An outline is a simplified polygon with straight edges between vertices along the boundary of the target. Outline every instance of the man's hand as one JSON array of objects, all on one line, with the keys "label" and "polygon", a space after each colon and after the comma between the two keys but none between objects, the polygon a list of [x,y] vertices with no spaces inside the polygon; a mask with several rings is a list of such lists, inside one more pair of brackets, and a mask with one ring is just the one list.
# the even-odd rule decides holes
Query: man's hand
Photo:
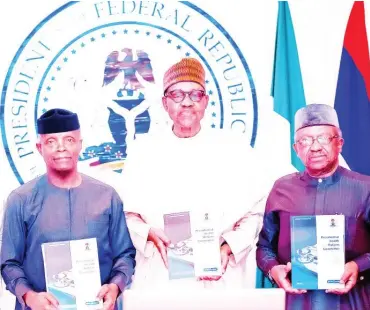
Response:
[{"label": "man's hand", "polygon": [[103,299],[103,310],[113,310],[117,297],[119,293],[119,289],[117,285],[113,283],[109,284],[104,284],[101,288],[96,298]]},{"label": "man's hand", "polygon": [[199,277],[198,280],[214,281],[218,281],[226,271],[227,267],[229,262],[230,256],[232,253],[230,246],[226,243],[222,245],[220,249],[221,259],[221,265],[222,275],[220,276],[211,276]]},{"label": "man's hand", "polygon": [[161,229],[151,227],[149,231],[148,237],[147,241],[152,241],[157,248],[159,252],[166,267],[167,268],[168,268],[167,249],[171,242],[170,240]]},{"label": "man's hand", "polygon": [[287,265],[280,265],[274,266],[271,270],[271,276],[280,288],[282,288],[288,293],[295,294],[299,294],[306,293],[306,290],[297,289],[293,289],[291,283],[288,278],[288,274],[291,270],[291,263],[289,262],[288,261]]},{"label": "man's hand", "polygon": [[38,293],[34,291],[28,291],[27,293],[23,295],[23,298],[27,306],[33,310],[57,310],[58,308],[59,303],[55,297],[49,293],[45,292],[42,292]]},{"label": "man's hand", "polygon": [[344,268],[344,272],[341,278],[340,283],[345,284],[345,288],[331,289],[326,290],[326,293],[331,293],[340,295],[345,294],[347,294],[355,285],[357,281],[359,269],[358,271],[358,265],[353,261],[346,263]]},{"label": "man's hand", "polygon": [[222,274],[224,274],[225,273],[229,262],[230,256],[232,253],[230,246],[226,243],[222,245],[220,250],[221,258],[221,262]]}]

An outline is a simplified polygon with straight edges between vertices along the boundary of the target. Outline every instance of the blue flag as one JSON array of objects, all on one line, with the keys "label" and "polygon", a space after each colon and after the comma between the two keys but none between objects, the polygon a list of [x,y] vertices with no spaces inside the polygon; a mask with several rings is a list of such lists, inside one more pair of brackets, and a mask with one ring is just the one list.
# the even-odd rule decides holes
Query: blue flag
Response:
[{"label": "blue flag", "polygon": [[[304,170],[304,166],[296,154],[293,148],[294,138],[294,118],[296,111],[306,105],[302,78],[297,47],[295,37],[293,25],[288,2],[284,1],[279,1],[277,27],[276,33],[275,52],[271,94],[274,99],[274,111],[287,120],[290,124],[290,146],[291,162],[294,167],[300,171]],[[263,288],[273,287],[271,283],[262,273],[258,268],[257,272],[256,287]]]},{"label": "blue flag", "polygon": [[334,106],[337,112],[340,126],[345,141],[342,152],[343,157],[351,170],[356,171],[363,174],[370,175],[370,67],[369,50],[366,31],[364,2],[360,1],[355,1],[349,18],[345,34],[338,78],[335,102]]},{"label": "blue flag", "polygon": [[295,35],[288,2],[284,1],[279,1],[279,5],[277,26],[275,48],[275,53],[271,94],[274,99],[274,111],[287,120],[290,124],[290,132],[291,162],[294,167],[300,171],[304,170],[304,166],[296,154],[293,148],[294,138],[294,120],[295,112],[306,105],[305,100],[304,90]]}]

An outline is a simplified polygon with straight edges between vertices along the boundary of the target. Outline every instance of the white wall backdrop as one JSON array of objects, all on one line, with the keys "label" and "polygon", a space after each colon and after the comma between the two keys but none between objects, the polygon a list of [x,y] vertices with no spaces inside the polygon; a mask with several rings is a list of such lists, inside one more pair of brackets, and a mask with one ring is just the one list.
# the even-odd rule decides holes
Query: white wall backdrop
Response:
[{"label": "white wall backdrop", "polygon": [[[259,114],[256,147],[264,151],[274,149],[281,160],[289,159],[286,136],[286,123],[272,112],[272,100],[270,93],[275,34],[277,11],[277,1],[239,1],[233,0],[216,2],[204,0],[191,1],[209,14],[224,27],[237,44],[248,63],[256,88]],[[307,103],[322,103],[333,104],[335,95],[336,84],[344,32],[353,1],[297,1],[289,1],[294,24],[299,53]],[[40,21],[67,1],[27,1],[19,0],[5,2],[0,12],[1,31],[2,37],[0,64],[0,85],[4,85],[4,80],[12,60],[20,46],[29,33]],[[1,196],[7,196],[8,192],[19,184],[15,178],[6,158],[2,142],[0,142],[0,156]],[[370,2],[365,1],[367,25],[369,30],[369,20]],[[65,24],[66,29],[74,27],[73,21]],[[93,4],[95,1],[85,1]],[[163,1],[169,3],[174,1]]]}]

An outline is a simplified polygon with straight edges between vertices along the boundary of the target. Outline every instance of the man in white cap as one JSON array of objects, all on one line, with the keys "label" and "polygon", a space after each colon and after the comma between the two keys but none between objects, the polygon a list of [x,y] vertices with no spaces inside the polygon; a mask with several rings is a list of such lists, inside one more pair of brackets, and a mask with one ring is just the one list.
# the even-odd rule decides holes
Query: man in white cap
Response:
[{"label": "man in white cap", "polygon": [[[297,111],[295,117],[295,139],[294,148],[306,168],[304,172],[291,174],[277,180],[268,198],[264,218],[264,225],[259,237],[257,248],[257,264],[271,280],[286,291],[286,301],[287,309],[334,309],[347,310],[370,309],[370,177],[350,171],[339,165],[339,156],[344,142],[341,133],[336,112],[331,106],[320,104],[311,104]],[[332,215],[334,214],[345,214],[345,270],[341,280],[345,285],[343,289],[321,290],[314,290],[310,291],[293,289],[290,281],[291,261],[290,215]]]},{"label": "man in white cap", "polygon": [[19,187],[9,195],[5,211],[1,252],[1,273],[8,290],[17,297],[15,310],[23,309],[44,310],[58,309],[58,300],[51,294],[46,291],[45,275],[41,244],[49,242],[96,238],[99,255],[99,263],[102,288],[95,294],[104,301],[104,310],[116,309],[116,297],[130,284],[135,265],[135,250],[128,232],[121,199],[112,187],[78,172],[77,164],[82,142],[78,117],[75,113],[62,109],[51,109],[43,114],[37,121],[37,130],[39,137],[37,148],[45,161],[47,173]]},{"label": "man in white cap", "polygon": [[[170,67],[164,75],[164,92],[162,103],[171,120],[171,127],[156,136],[146,135],[132,145],[123,171],[124,183],[122,187],[127,221],[132,239],[137,251],[137,266],[132,287],[152,289],[156,286],[164,290],[175,288],[241,287],[254,286],[255,268],[246,268],[246,261],[249,254],[254,249],[256,240],[261,227],[264,207],[263,198],[267,199],[268,185],[264,188],[261,183],[265,180],[259,170],[259,166],[247,141],[230,133],[226,130],[207,129],[202,122],[209,99],[206,93],[205,72],[200,62],[192,58],[186,58]],[[170,280],[167,255],[168,247],[178,243],[165,234],[164,215],[183,212],[200,213],[205,217],[213,220],[216,240],[221,254],[221,275],[197,278],[193,276]],[[178,225],[179,235],[182,228]],[[184,251],[189,249],[184,245]]]}]

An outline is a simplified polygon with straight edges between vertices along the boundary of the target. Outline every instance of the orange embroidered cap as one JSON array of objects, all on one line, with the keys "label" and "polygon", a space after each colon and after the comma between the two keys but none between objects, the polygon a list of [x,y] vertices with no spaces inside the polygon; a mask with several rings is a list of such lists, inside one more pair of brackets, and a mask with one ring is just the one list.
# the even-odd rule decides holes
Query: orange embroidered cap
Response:
[{"label": "orange embroidered cap", "polygon": [[179,82],[195,82],[201,85],[205,90],[205,71],[201,63],[197,59],[193,58],[184,58],[179,62],[175,64],[168,69],[164,75],[163,84],[164,90],[164,94],[168,88],[175,84]]}]

